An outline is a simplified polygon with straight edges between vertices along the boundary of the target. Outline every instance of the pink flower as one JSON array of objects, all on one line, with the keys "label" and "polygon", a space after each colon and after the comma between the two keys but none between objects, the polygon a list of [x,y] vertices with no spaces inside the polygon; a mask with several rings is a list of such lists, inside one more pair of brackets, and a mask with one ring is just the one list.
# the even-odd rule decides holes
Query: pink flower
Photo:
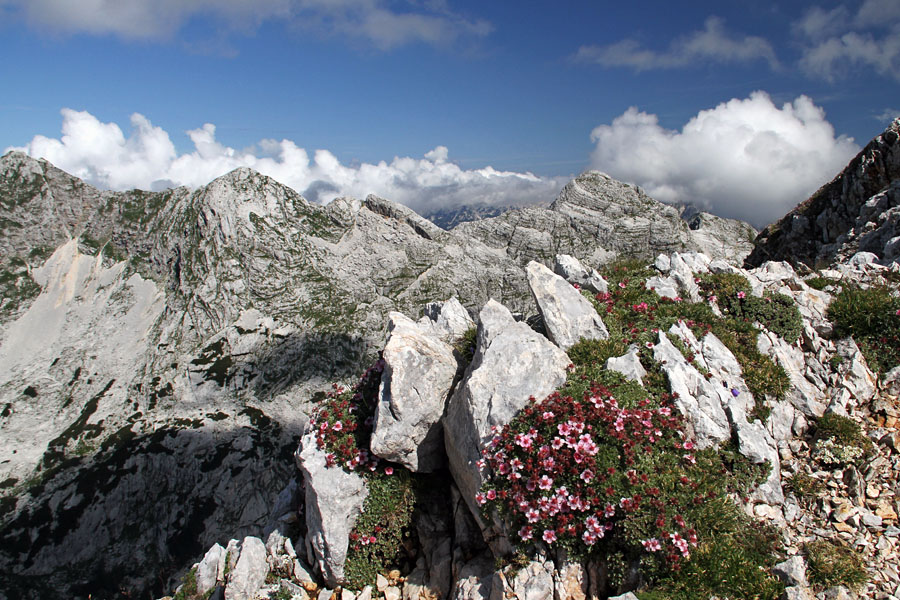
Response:
[{"label": "pink flower", "polygon": [[661,550],[661,545],[658,539],[654,538],[650,538],[650,539],[642,541],[642,545],[647,551],[654,552]]},{"label": "pink flower", "polygon": [[529,526],[525,526],[520,529],[518,533],[521,539],[525,541],[532,539],[533,529]]},{"label": "pink flower", "polygon": [[620,282],[618,285],[619,287],[623,289],[627,287],[626,286],[625,282]]},{"label": "pink flower", "polygon": [[392,475],[394,471],[392,467],[389,466],[385,468],[385,474],[388,475]]},{"label": "pink flower", "polygon": [[535,523],[540,520],[540,513],[535,509],[531,508],[526,511],[525,515],[529,523]]},{"label": "pink flower", "polygon": [[335,431],[340,431],[344,428],[341,421],[337,421],[333,424],[332,429]]},{"label": "pink flower", "polygon": [[589,483],[593,480],[594,474],[590,469],[586,469],[581,473],[580,478],[587,483]]},{"label": "pink flower", "polygon": [[517,445],[526,450],[530,449],[533,440],[530,435],[520,433],[515,435],[515,441]]},{"label": "pink flower", "polygon": [[539,481],[538,487],[542,490],[548,490],[552,488],[553,484],[553,479],[547,476],[548,475],[543,475]]},{"label": "pink flower", "polygon": [[370,544],[373,544],[377,542],[377,538],[374,536],[370,536],[368,541],[369,541]]},{"label": "pink flower", "polygon": [[497,496],[496,491],[492,489],[487,492],[486,495],[487,500],[491,501],[495,500]]},{"label": "pink flower", "polygon": [[543,419],[547,420],[551,419],[555,417],[555,414],[551,411],[546,411],[542,413],[542,415]]},{"label": "pink flower", "polygon": [[745,298],[745,292],[741,291],[737,292],[737,296],[740,300],[741,299]]},{"label": "pink flower", "polygon": [[548,530],[544,530],[542,537],[544,541],[550,544],[556,541],[557,537],[555,531],[550,529],[546,529]]}]

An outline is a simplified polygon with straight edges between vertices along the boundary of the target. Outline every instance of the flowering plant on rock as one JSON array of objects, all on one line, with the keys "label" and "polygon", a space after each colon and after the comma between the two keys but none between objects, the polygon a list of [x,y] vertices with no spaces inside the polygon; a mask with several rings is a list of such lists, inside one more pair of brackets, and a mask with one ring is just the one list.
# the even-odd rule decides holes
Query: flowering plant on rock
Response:
[{"label": "flowering plant on rock", "polygon": [[644,555],[652,562],[675,568],[691,555],[691,549],[698,544],[698,535],[692,521],[693,508],[704,503],[710,491],[698,466],[696,449],[683,431],[681,418],[670,405],[658,405],[648,398],[633,406],[622,406],[609,389],[596,383],[579,400],[556,392],[540,402],[533,402],[505,427],[496,430],[480,464],[489,475],[476,500],[488,514],[495,508],[506,521],[518,544],[539,543],[563,547],[575,556],[605,555],[613,548],[631,556]]},{"label": "flowering plant on rock", "polygon": [[360,378],[350,390],[336,384],[325,396],[310,420],[310,428],[314,431],[317,447],[326,453],[326,467],[343,469],[365,477],[368,493],[362,511],[349,536],[349,546],[344,569],[347,584],[356,589],[361,589],[367,585],[374,585],[377,574],[386,572],[403,559],[403,542],[411,536],[411,517],[417,498],[413,475],[402,466],[382,460],[369,450],[374,424],[374,417],[381,377],[385,366],[384,360],[380,357]]},{"label": "flowering plant on rock", "polygon": [[378,389],[385,362],[380,357],[361,377],[356,385],[350,391],[337,384],[333,384],[332,390],[326,393],[324,400],[310,419],[310,427],[316,431],[316,441],[318,448],[326,451],[326,465],[330,467],[338,465],[350,471],[368,470],[373,471],[379,466],[379,459],[368,451],[374,423],[374,414]]}]

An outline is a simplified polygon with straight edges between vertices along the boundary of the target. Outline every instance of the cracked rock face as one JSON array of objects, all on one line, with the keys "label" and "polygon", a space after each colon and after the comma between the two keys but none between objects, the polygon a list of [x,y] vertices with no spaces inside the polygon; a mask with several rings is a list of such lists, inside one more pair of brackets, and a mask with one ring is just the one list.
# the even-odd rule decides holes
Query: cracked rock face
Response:
[{"label": "cracked rock face", "polygon": [[442,428],[440,422],[457,370],[457,363],[451,346],[425,333],[415,322],[401,314],[394,312],[389,315],[390,336],[383,352],[385,367],[382,376],[375,416],[375,424],[370,446],[373,453],[384,459],[402,464],[414,472],[431,472],[441,467],[444,461]]},{"label": "cracked rock face", "polygon": [[567,350],[581,339],[607,339],[609,335],[604,323],[590,302],[577,290],[565,280],[541,264],[533,261],[526,266],[529,284],[550,339],[563,350]]}]

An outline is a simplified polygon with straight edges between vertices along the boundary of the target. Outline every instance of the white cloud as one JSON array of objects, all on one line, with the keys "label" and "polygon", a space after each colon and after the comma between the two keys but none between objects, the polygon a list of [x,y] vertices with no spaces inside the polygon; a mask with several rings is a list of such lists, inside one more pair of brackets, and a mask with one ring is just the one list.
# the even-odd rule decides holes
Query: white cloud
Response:
[{"label": "white cloud", "polygon": [[[27,23],[36,28],[64,34],[115,35],[126,40],[163,40],[175,37],[188,21],[195,18],[209,18],[217,26],[221,35],[237,32],[252,33],[264,22],[277,20],[294,27],[324,35],[337,35],[366,40],[383,50],[409,43],[447,44],[462,36],[484,36],[492,30],[490,23],[482,20],[471,20],[449,10],[443,2],[422,4],[410,1],[400,5],[404,10],[397,9],[397,3],[389,3],[384,0],[81,0],[5,0]],[[213,47],[222,43],[213,39]]]},{"label": "white cloud", "polygon": [[766,93],[759,91],[744,99],[733,99],[696,115],[679,132],[661,127],[656,116],[630,108],[609,125],[597,126],[590,135],[596,146],[592,154],[592,166],[620,179],[641,185],[653,198],[672,203],[693,203],[716,214],[748,221],[756,226],[762,226],[779,218],[839,172],[860,149],[851,138],[836,136],[823,111],[804,95],[778,109]]},{"label": "white cloud", "polygon": [[895,119],[900,118],[900,109],[894,108],[887,108],[881,113],[875,116],[876,119],[883,122],[888,123],[892,122]]},{"label": "white cloud", "polygon": [[606,46],[582,46],[576,56],[577,60],[593,62],[612,67],[622,66],[642,70],[683,67],[705,62],[722,63],[738,63],[765,60],[774,70],[780,67],[771,44],[763,38],[755,36],[746,36],[731,33],[725,29],[722,19],[712,16],[705,21],[703,30],[697,31],[673,41],[664,53],[644,48],[636,40],[628,39]]},{"label": "white cloud", "polygon": [[819,7],[811,7],[803,17],[793,24],[794,30],[807,38],[802,48],[800,67],[809,76],[832,82],[847,76],[859,68],[870,68],[882,75],[900,81],[900,3],[895,0],[866,0],[854,14],[843,4],[827,12]]},{"label": "white cloud", "polygon": [[542,178],[527,172],[498,171],[489,166],[479,169],[463,169],[450,161],[447,147],[437,146],[422,158],[396,157],[389,162],[367,163],[352,166],[344,165],[328,150],[317,150],[311,155],[291,140],[261,140],[258,149],[241,151],[224,145],[215,138],[215,125],[209,124],[187,132],[194,146],[193,151],[179,154],[166,131],[153,125],[142,114],[131,115],[131,133],[127,137],[117,124],[102,122],[88,112],[62,109],[62,136],[58,139],[37,135],[25,147],[5,149],[23,151],[35,157],[45,158],[58,167],[104,189],[122,190],[134,188],[155,189],[177,185],[198,187],[240,166],[251,167],[295,189],[312,201],[324,203],[336,197],[347,195],[362,198],[371,193],[405,204],[420,212],[468,204],[519,205],[552,201],[566,181],[561,178]]}]

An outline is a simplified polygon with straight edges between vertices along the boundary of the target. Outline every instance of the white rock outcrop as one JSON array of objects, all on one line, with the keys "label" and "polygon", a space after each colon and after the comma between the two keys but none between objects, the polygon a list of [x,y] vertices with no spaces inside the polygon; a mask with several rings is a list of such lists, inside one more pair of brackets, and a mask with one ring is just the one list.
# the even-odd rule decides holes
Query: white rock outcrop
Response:
[{"label": "white rock outcrop", "polygon": [[565,351],[581,339],[607,339],[609,335],[604,323],[591,304],[581,293],[561,277],[555,274],[542,264],[532,261],[526,267],[529,286],[545,325],[548,336],[555,344]]},{"label": "white rock outcrop", "polygon": [[316,565],[327,585],[335,586],[344,581],[343,569],[349,544],[349,535],[361,511],[368,492],[364,481],[358,474],[344,471],[340,466],[327,467],[325,452],[316,446],[315,431],[305,433],[295,456],[298,466],[303,473],[306,484],[305,510],[306,514],[308,558],[310,564]]},{"label": "white rock outcrop", "polygon": [[255,598],[257,592],[264,583],[269,570],[267,561],[265,544],[258,537],[248,536],[242,541],[240,556],[230,574],[225,590],[225,600],[251,600]]},{"label": "white rock outcrop", "polygon": [[390,336],[383,352],[385,367],[382,375],[375,415],[375,425],[370,444],[371,452],[384,459],[402,464],[414,472],[431,472],[443,466],[444,458],[441,419],[457,370],[457,363],[450,345],[426,333],[415,322],[398,312],[389,313]]}]

